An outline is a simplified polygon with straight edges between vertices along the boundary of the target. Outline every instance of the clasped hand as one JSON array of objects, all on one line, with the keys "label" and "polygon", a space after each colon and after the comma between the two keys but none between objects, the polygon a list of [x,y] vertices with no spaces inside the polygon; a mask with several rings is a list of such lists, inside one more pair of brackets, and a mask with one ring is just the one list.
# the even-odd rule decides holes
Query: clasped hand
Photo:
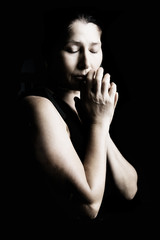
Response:
[{"label": "clasped hand", "polygon": [[118,100],[118,96],[116,84],[112,82],[111,84],[110,81],[110,76],[107,72],[104,76],[103,74],[104,70],[101,66],[96,72],[94,70],[90,70],[87,75],[85,80],[82,85],[80,99],[75,99],[76,101],[76,107],[82,121],[85,119],[91,123],[100,124],[106,123],[110,124],[112,120],[115,108]]}]

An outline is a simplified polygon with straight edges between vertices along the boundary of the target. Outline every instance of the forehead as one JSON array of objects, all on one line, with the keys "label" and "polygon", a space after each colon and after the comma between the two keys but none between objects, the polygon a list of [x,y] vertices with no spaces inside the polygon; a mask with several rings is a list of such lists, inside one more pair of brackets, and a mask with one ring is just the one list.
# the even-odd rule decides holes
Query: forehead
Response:
[{"label": "forehead", "polygon": [[101,32],[97,25],[93,23],[87,23],[83,21],[77,20],[70,25],[70,29],[69,40],[74,39],[72,40],[79,41],[80,41],[84,39],[87,40],[95,42],[100,41],[101,33]]}]

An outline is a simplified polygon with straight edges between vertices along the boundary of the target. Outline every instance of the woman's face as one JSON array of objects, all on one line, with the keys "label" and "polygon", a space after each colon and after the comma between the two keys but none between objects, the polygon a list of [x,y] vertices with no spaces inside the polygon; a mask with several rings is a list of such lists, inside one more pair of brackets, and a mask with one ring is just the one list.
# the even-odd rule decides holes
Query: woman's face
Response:
[{"label": "woman's face", "polygon": [[86,75],[91,69],[96,71],[100,66],[102,62],[102,58],[101,37],[101,33],[99,29],[96,24],[90,23],[86,23],[82,21],[78,20],[76,20],[71,25],[69,37],[64,47],[61,51],[60,53],[62,62],[62,67],[65,79],[64,83],[66,87],[72,90],[80,90],[80,86],[82,81],[84,81]]}]

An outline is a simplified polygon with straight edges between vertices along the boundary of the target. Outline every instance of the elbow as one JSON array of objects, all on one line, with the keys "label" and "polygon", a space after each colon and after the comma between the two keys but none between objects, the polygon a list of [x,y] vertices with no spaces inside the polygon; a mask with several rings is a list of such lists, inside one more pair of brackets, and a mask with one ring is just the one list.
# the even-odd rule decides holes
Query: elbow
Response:
[{"label": "elbow", "polygon": [[124,194],[126,199],[128,200],[132,200],[135,196],[138,190],[137,179],[137,174],[135,173],[130,180],[128,186],[126,187],[125,194]]},{"label": "elbow", "polygon": [[99,208],[99,204],[93,204],[89,206],[90,210],[89,217],[91,219],[95,219],[97,217],[99,210],[100,206]]},{"label": "elbow", "polygon": [[125,198],[128,200],[132,200],[135,196],[137,192],[138,188],[136,184],[134,185],[136,186],[133,186],[129,189],[127,190],[125,194]]},{"label": "elbow", "polygon": [[86,218],[90,220],[94,220],[97,216],[100,208],[100,204],[98,203],[93,203],[91,204],[87,204],[83,205],[83,215],[85,215],[85,219]]}]

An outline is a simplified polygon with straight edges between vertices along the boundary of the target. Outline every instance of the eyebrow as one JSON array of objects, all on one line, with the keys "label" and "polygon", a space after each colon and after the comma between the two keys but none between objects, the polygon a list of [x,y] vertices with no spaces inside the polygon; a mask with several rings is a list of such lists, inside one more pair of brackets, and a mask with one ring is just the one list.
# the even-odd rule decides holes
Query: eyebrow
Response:
[{"label": "eyebrow", "polygon": [[[82,44],[81,43],[80,41],[71,40],[67,42],[67,44],[71,44],[78,45],[78,46]],[[97,45],[101,45],[101,42],[91,42],[91,44],[92,46]]]}]

